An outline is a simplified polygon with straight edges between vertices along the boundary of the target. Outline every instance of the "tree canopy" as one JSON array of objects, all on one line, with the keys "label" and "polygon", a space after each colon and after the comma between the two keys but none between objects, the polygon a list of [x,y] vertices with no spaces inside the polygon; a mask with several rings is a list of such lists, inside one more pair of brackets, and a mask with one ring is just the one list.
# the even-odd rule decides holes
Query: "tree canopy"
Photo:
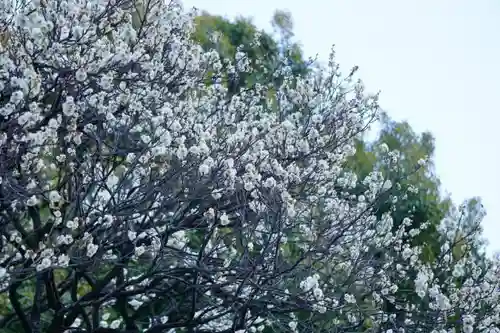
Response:
[{"label": "tree canopy", "polygon": [[[316,69],[304,61],[299,47],[291,42],[293,23],[289,14],[278,11],[273,20],[280,33],[278,41],[260,32],[246,19],[232,21],[184,10],[177,2],[151,1],[58,0],[22,2],[16,11],[0,10],[0,27],[6,31],[0,50],[0,330],[4,332],[96,333],[397,332],[500,332],[500,286],[498,262],[482,257],[480,222],[485,213],[478,199],[457,207],[439,197],[439,182],[432,169],[433,138],[428,134],[416,135],[408,124],[385,119],[376,95],[368,94],[353,72],[343,76],[332,52],[328,66]],[[382,119],[384,126],[379,138],[370,144],[362,136],[375,120]],[[11,2],[0,0],[6,10]]]}]

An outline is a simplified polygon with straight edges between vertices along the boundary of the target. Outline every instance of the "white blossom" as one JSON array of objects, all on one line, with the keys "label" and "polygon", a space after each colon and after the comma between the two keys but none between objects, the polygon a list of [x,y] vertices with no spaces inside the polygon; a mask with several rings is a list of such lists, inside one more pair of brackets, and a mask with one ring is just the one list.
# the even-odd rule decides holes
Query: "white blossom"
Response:
[{"label": "white blossom", "polygon": [[[447,333],[459,326],[463,332],[498,332],[500,321],[500,260],[482,258],[481,221],[486,213],[477,201],[449,211],[441,222],[435,213],[430,221],[421,221],[417,197],[428,191],[414,183],[411,174],[419,166],[429,172],[428,156],[409,168],[405,155],[382,144],[369,151],[377,159],[363,177],[348,164],[358,148],[357,140],[379,114],[378,97],[366,93],[362,84],[341,75],[333,53],[329,63],[296,76],[294,67],[280,54],[271,67],[260,54],[262,35],[244,46],[235,45],[231,56],[218,52],[225,37],[211,38],[213,45],[205,48],[196,43],[193,33],[200,24],[175,1],[131,5],[117,1],[33,1],[13,10],[6,2],[0,5],[0,25],[8,30],[8,39],[0,47],[0,114],[2,119],[0,176],[2,211],[0,218],[0,300],[9,300],[12,286],[27,304],[34,304],[36,278],[52,274],[59,301],[41,301],[41,319],[58,324],[57,313],[62,314],[59,332],[71,327],[89,328],[81,314],[91,314],[91,321],[107,329],[128,329],[132,319],[142,331],[264,332],[277,329],[294,332],[317,324],[327,330],[348,331],[369,323],[376,332],[418,332]],[[230,304],[248,305],[244,313],[227,310]],[[233,91],[229,79],[242,80],[245,88]],[[133,313],[140,308],[155,310],[145,316]],[[460,314],[460,324],[450,321],[450,314]],[[17,315],[8,303],[6,317]],[[388,310],[391,303],[400,315]],[[46,285],[41,295],[49,295]]]},{"label": "white blossom", "polygon": [[227,214],[226,213],[222,213],[220,217],[219,218],[221,225],[224,226],[228,225],[230,222],[230,220]]}]

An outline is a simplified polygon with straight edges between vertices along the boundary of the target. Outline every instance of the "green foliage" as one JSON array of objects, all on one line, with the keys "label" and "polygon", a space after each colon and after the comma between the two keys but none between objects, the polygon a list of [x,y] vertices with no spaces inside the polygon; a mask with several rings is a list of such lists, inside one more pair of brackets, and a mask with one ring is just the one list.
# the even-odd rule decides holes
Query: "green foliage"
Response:
[{"label": "green foliage", "polygon": [[[395,229],[400,226],[404,218],[408,217],[412,219],[412,228],[418,227],[427,222],[431,225],[423,232],[415,238],[416,242],[424,248],[423,259],[429,262],[436,258],[439,250],[437,227],[448,212],[451,206],[451,200],[447,198],[442,198],[440,192],[440,181],[435,174],[432,159],[435,148],[433,135],[429,133],[416,134],[407,122],[398,122],[391,120],[385,113],[381,118],[382,128],[378,137],[372,142],[358,141],[357,152],[349,161],[349,167],[361,178],[366,177],[370,171],[375,168],[379,170],[390,180],[401,185],[400,190],[394,189],[392,193],[395,197],[406,199],[398,201],[396,205],[384,201],[376,208],[378,217],[390,212],[393,219]],[[392,151],[399,152],[398,164],[405,174],[410,174],[402,179],[399,174],[392,173],[390,167],[381,156],[380,147],[383,143]],[[425,165],[419,167],[419,160],[427,160]],[[407,190],[414,187],[417,192]]]},{"label": "green foliage", "polygon": [[[397,198],[402,198],[395,202],[382,198],[379,204],[374,207],[379,218],[383,215],[389,213],[393,220],[393,230],[398,229],[406,218],[412,219],[411,228],[418,228],[425,223],[429,226],[412,240],[413,244],[422,247],[421,259],[425,262],[432,263],[440,256],[440,236],[437,228],[450,210],[452,204],[450,198],[442,198],[440,191],[440,181],[435,174],[432,159],[435,149],[433,136],[429,133],[416,134],[407,122],[397,122],[390,119],[387,115],[383,114],[380,120],[382,127],[378,137],[372,142],[359,140],[357,144],[357,153],[348,160],[348,167],[356,173],[360,178],[364,178],[374,169],[381,171],[385,178],[389,179],[393,184],[400,183],[401,187],[393,187],[391,195]],[[404,179],[400,174],[392,172],[389,160],[384,157],[380,147],[385,144],[389,150],[398,154],[398,165],[404,174]],[[418,296],[414,294],[414,288],[411,282],[401,281],[398,286],[397,295],[403,299],[415,298],[416,304],[420,302]],[[385,310],[396,314],[400,312],[390,302],[385,302]],[[424,165],[419,166],[419,160],[427,160]],[[359,194],[363,192],[364,188],[359,188],[355,191]],[[383,258],[384,253],[376,254],[376,258]],[[415,189],[418,191],[408,191],[408,189]],[[399,320],[405,319],[398,316]]]},{"label": "green foliage", "polygon": [[[223,58],[235,59],[238,49],[248,56],[252,69],[251,73],[239,77],[235,87],[230,92],[235,92],[245,87],[249,87],[258,82],[265,85],[270,84],[279,85],[282,78],[272,76],[274,69],[284,64],[290,67],[294,76],[304,75],[308,70],[308,64],[304,59],[303,53],[299,45],[290,41],[290,23],[286,24],[281,16],[275,15],[274,20],[276,29],[282,37],[280,41],[276,41],[272,36],[263,31],[259,31],[249,18],[239,17],[233,21],[220,16],[211,15],[206,12],[196,18],[196,28],[192,38],[206,50],[215,49]],[[210,72],[205,80],[212,80]],[[227,82],[227,77],[222,81]]]}]

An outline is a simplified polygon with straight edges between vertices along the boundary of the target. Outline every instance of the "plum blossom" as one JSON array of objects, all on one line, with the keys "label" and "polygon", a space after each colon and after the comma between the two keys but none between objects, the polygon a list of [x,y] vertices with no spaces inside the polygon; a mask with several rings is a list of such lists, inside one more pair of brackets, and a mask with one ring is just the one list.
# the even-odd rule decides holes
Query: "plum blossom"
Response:
[{"label": "plum blossom", "polygon": [[[6,1],[0,5],[0,25],[8,30],[8,41],[0,47],[0,205],[0,303],[22,294],[30,306],[9,304],[3,325],[14,322],[17,327],[38,327],[37,317],[53,332],[62,332],[71,326],[83,333],[121,329],[140,332],[263,332],[277,329],[298,332],[304,327],[323,327],[325,331],[348,332],[368,324],[377,332],[450,332],[458,328],[464,332],[494,332],[500,324],[500,261],[479,259],[481,221],[485,214],[481,204],[472,202],[448,214],[441,223],[417,223],[409,204],[407,217],[400,218],[392,213],[423,191],[405,182],[411,175],[401,168],[401,155],[383,144],[376,154],[391,166],[386,171],[377,163],[362,177],[347,166],[356,152],[357,140],[379,115],[378,95],[366,94],[363,84],[341,74],[333,52],[327,65],[297,76],[288,61],[255,62],[244,44],[228,56],[216,37],[208,50],[195,42],[196,12],[185,10],[177,1],[130,2],[118,0],[30,1],[14,11]],[[429,228],[436,229],[437,238],[427,244],[418,238]],[[230,85],[255,76],[258,80],[241,88]],[[256,36],[251,48],[260,48],[260,37]],[[268,75],[272,82],[260,79],[260,72]],[[383,205],[389,207],[383,215],[378,209]],[[461,315],[454,323],[450,314]],[[430,247],[435,258],[428,260]]]}]

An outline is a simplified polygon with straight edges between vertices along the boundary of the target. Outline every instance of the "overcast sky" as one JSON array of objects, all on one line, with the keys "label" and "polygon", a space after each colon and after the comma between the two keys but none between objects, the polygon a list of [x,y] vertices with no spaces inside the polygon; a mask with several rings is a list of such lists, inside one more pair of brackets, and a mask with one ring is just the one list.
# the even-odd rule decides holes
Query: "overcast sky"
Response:
[{"label": "overcast sky", "polygon": [[183,0],[184,6],[205,9],[212,13],[232,17],[240,15],[253,18],[258,27],[271,31],[270,20],[275,9],[287,9],[293,14],[295,38],[300,41],[307,56],[319,54],[320,59],[327,59],[331,45],[335,44],[337,58],[345,72],[354,65],[360,66],[359,76],[365,83],[369,91],[381,91],[381,105],[393,119],[408,121],[416,131],[430,130],[436,138],[436,169],[445,189],[456,203],[473,196],[480,196],[488,212],[484,225],[485,233],[490,242],[490,251],[500,249],[500,152],[498,135],[500,115],[499,109],[500,85],[500,3],[496,0],[422,0],[416,1],[376,0]]}]

